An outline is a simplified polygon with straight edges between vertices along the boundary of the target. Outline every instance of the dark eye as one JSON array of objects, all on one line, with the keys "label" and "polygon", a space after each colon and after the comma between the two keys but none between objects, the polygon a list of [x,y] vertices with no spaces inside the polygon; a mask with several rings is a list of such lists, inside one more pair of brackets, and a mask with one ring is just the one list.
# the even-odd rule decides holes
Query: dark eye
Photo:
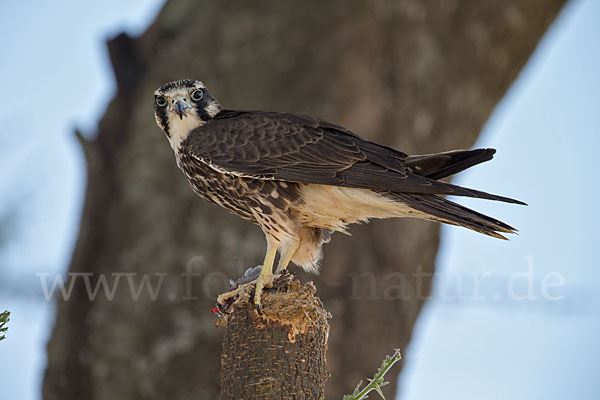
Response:
[{"label": "dark eye", "polygon": [[162,96],[157,96],[155,100],[156,104],[161,107],[165,106],[167,103],[166,99]]},{"label": "dark eye", "polygon": [[194,90],[191,95],[192,100],[197,101],[199,101],[203,96],[203,91],[198,89],[199,90]]}]

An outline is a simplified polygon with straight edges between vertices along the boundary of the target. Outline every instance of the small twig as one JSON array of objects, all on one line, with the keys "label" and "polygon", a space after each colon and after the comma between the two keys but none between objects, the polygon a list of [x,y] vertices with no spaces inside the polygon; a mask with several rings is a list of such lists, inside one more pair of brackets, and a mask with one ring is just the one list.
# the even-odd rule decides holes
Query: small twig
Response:
[{"label": "small twig", "polygon": [[0,341],[4,339],[5,339],[5,335],[2,334],[7,331],[8,327],[4,326],[9,322],[10,311],[5,311],[1,313],[0,314]]},{"label": "small twig", "polygon": [[390,383],[384,380],[385,374],[390,370],[393,365],[401,359],[401,355],[400,350],[396,349],[393,355],[386,356],[377,372],[372,379],[367,379],[370,383],[361,390],[359,389],[362,384],[362,381],[359,382],[352,394],[343,396],[343,400],[359,400],[368,398],[369,393],[374,390],[380,395],[383,400],[385,398],[380,388]]}]

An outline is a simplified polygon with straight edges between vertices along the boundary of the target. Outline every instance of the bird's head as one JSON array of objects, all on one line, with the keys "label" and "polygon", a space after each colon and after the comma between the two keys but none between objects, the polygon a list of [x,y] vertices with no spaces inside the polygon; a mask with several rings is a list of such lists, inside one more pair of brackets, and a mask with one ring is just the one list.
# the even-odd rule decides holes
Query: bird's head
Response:
[{"label": "bird's head", "polygon": [[187,80],[179,80],[167,83],[159,88],[154,93],[154,106],[156,122],[166,135],[173,148],[176,149],[181,141],[185,139],[191,130],[203,125],[217,114],[222,108],[219,102],[212,96],[203,83],[199,81],[185,79]]}]

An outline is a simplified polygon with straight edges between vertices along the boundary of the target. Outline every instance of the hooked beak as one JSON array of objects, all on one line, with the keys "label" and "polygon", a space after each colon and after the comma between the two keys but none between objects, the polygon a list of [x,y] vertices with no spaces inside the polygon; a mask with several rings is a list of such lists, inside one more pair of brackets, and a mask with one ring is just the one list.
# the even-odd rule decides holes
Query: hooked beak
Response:
[{"label": "hooked beak", "polygon": [[185,102],[181,99],[177,99],[177,100],[173,108],[173,111],[179,115],[180,119],[182,119],[187,109],[191,107],[190,105]]}]

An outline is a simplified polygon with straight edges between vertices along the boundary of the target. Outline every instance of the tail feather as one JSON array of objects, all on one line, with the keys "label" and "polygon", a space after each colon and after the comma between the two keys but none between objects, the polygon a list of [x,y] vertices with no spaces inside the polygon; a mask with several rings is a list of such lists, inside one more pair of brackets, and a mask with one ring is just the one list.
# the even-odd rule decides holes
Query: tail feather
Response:
[{"label": "tail feather", "polygon": [[434,195],[419,195],[391,192],[381,193],[387,197],[428,215],[429,219],[449,224],[461,226],[494,237],[507,240],[501,233],[517,233],[516,229],[503,222],[438,196]]},{"label": "tail feather", "polygon": [[478,164],[491,160],[496,151],[495,149],[487,148],[482,149],[466,150],[457,150],[434,154],[408,156],[405,161],[407,166],[412,169],[414,173],[434,180],[438,180],[453,175]]},{"label": "tail feather", "polygon": [[503,196],[497,195],[482,191],[448,183],[438,182],[439,183],[443,183],[450,191],[446,193],[438,193],[441,195],[452,195],[468,197],[484,199],[489,200],[499,201],[507,203],[522,205],[527,205],[526,203],[519,200]]},{"label": "tail feather", "polygon": [[437,182],[437,180],[450,176],[481,163],[491,160],[497,150],[490,148],[482,148],[484,149],[464,150],[457,150],[434,154],[408,156],[405,161],[407,167],[411,170],[413,174],[436,181],[433,185],[443,185],[438,192],[433,194],[455,195],[499,201],[516,204],[527,205],[522,201],[452,184],[451,183]]}]

